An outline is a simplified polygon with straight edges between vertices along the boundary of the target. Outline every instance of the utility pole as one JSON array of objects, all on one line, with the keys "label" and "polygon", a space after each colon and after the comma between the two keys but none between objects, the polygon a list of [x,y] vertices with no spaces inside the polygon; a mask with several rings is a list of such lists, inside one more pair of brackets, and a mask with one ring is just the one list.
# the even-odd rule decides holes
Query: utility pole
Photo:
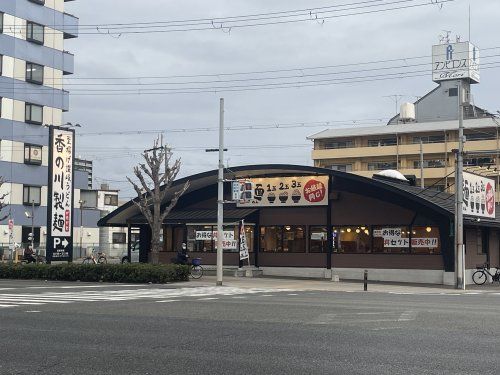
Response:
[{"label": "utility pole", "polygon": [[87,202],[83,200],[79,200],[80,208],[80,256],[82,256],[83,242],[83,204],[85,204]]},{"label": "utility pole", "polygon": [[420,138],[420,184],[422,189],[426,188],[425,187],[424,178],[424,164],[423,145],[422,138]]},{"label": "utility pole", "polygon": [[223,203],[224,198],[223,193],[224,171],[224,98],[220,98],[220,109],[219,144],[218,179],[218,199],[217,204],[218,208],[217,213],[217,277],[216,286],[222,286],[223,272],[223,250],[222,246],[223,238]]},{"label": "utility pole", "polygon": [[455,185],[456,189],[455,198],[455,226],[456,230],[455,235],[455,254],[456,260],[455,264],[456,284],[456,288],[459,289],[465,290],[465,250],[463,242],[463,160],[464,143],[463,128],[463,104],[464,100],[463,95],[463,89],[462,82],[458,81],[458,115],[459,129],[458,133],[459,137],[459,144],[456,156],[456,168]]}]

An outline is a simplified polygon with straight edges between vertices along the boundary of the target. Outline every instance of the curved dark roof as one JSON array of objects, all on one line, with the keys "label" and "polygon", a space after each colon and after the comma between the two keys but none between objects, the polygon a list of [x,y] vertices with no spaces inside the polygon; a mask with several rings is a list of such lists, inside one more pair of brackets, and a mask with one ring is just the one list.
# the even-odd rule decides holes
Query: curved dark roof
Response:
[{"label": "curved dark roof", "polygon": [[[260,177],[278,175],[295,175],[299,174],[314,175],[329,175],[333,177],[334,188],[343,187],[351,191],[376,197],[402,205],[417,207],[438,216],[452,218],[454,214],[454,207],[452,195],[445,193],[438,193],[394,181],[388,181],[368,178],[349,173],[323,168],[308,166],[281,164],[266,164],[262,165],[248,165],[229,168],[225,170],[225,179],[239,179],[249,177]],[[218,170],[209,171],[185,177],[175,181],[172,186],[163,203],[167,203],[171,198],[172,194],[179,189],[189,180],[190,185],[186,195],[217,183]],[[132,199],[97,222],[99,226],[126,226],[129,219],[142,214]],[[500,219],[489,221],[490,225],[500,226]],[[483,224],[488,225],[488,220],[480,220]]]}]

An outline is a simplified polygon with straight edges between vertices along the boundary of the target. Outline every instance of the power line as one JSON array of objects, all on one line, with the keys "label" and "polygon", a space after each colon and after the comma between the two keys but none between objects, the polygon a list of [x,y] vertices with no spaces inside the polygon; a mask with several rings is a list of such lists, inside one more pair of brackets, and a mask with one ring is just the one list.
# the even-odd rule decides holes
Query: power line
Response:
[{"label": "power line", "polygon": [[[198,87],[176,88],[118,89],[76,89],[72,91],[72,95],[83,96],[89,95],[98,96],[104,96],[108,95],[119,96],[142,95],[190,94],[227,92],[265,90],[308,87],[330,85],[370,82],[397,79],[402,79],[415,77],[419,77],[429,74],[428,70],[416,70],[412,71],[405,71],[390,73],[340,78],[336,78],[316,80],[302,80],[287,82],[271,82],[259,84],[216,86]],[[495,61],[483,64],[483,70],[497,68],[499,67],[500,62]],[[54,89],[47,88],[45,89],[41,88],[36,91],[28,91],[31,93],[42,93],[53,92]],[[11,93],[3,88],[0,93]]]},{"label": "power line", "polygon": [[[455,0],[429,0],[422,3],[402,5],[385,8],[380,7],[408,3],[413,3],[418,0],[396,0],[388,1],[382,4],[367,4],[379,2],[384,0],[373,0],[341,5],[337,5],[337,7],[343,6],[345,9],[322,10],[318,8],[313,8],[303,11],[284,11],[280,14],[256,16],[237,16],[233,17],[205,19],[200,22],[187,20],[179,21],[173,21],[114,24],[91,25],[87,27],[81,24],[80,29],[85,29],[78,35],[114,35],[119,37],[124,34],[145,34],[179,32],[214,30],[221,30],[228,33],[235,28],[241,28],[288,24],[300,22],[317,22],[322,24],[325,20],[335,18],[378,13],[434,5],[442,7],[444,4]],[[351,11],[353,10],[362,10],[349,13],[329,15],[330,13]],[[66,28],[65,32],[77,31],[77,28]],[[378,7],[382,9],[363,10]],[[17,26],[12,26],[14,33]],[[89,28],[97,30],[88,32]]]}]

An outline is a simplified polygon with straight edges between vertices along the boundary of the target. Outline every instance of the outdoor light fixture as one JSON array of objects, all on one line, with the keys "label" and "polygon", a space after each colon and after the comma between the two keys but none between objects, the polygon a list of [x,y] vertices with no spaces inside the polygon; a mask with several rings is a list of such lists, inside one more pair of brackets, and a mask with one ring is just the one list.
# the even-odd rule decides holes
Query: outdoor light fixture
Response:
[{"label": "outdoor light fixture", "polygon": [[347,232],[350,233],[351,232],[351,228],[347,228]]},{"label": "outdoor light fixture", "polygon": [[356,230],[356,234],[357,232],[359,234],[361,231],[358,227]]},{"label": "outdoor light fixture", "polygon": [[289,226],[285,226],[285,229],[288,231],[292,230],[291,229],[291,227]]},{"label": "outdoor light fixture", "polygon": [[426,232],[430,233],[432,230],[432,228],[430,227],[426,227]]},{"label": "outdoor light fixture", "polygon": [[27,218],[31,218],[31,213],[27,211],[24,212],[24,213]]},{"label": "outdoor light fixture", "polygon": [[361,229],[361,230],[365,230],[366,227],[362,226]]},{"label": "outdoor light fixture", "polygon": [[364,232],[366,235],[369,235],[369,230],[367,229],[365,229]]}]

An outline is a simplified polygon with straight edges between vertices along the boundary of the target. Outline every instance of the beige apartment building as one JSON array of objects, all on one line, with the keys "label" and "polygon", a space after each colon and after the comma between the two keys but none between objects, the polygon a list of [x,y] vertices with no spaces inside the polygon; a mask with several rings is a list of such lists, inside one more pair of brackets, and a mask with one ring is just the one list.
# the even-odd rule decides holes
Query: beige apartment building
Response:
[{"label": "beige apartment building", "polygon": [[[441,81],[436,88],[414,103],[402,105],[402,109],[410,107],[410,115],[397,115],[384,126],[337,128],[329,129],[308,137],[315,143],[312,158],[316,167],[323,167],[369,177],[381,170],[394,169],[410,178],[414,177],[417,185],[421,184],[421,163],[423,167],[424,187],[450,192],[454,192],[454,173],[456,156],[454,150],[458,149],[458,90],[456,81]],[[463,106],[464,116],[464,129],[465,141],[464,170],[493,178],[498,185],[500,166],[499,149],[500,151],[499,124],[495,116],[474,104],[470,90],[471,86],[469,82],[463,81],[464,96],[471,99]],[[497,202],[500,195],[497,190]]]}]

